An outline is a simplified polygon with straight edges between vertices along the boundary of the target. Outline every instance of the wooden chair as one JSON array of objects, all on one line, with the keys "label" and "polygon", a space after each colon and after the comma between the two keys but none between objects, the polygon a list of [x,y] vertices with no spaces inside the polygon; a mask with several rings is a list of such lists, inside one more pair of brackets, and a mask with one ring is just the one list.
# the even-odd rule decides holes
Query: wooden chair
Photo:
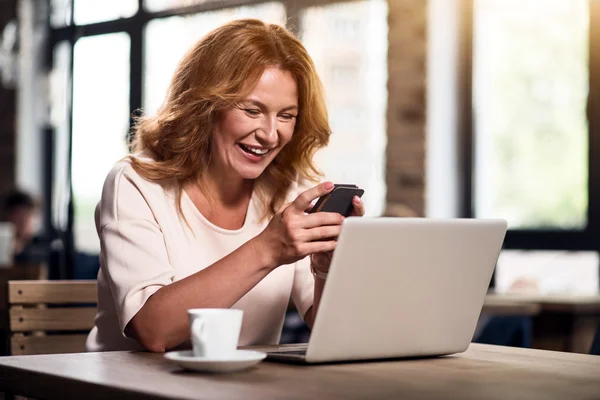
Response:
[{"label": "wooden chair", "polygon": [[87,334],[93,326],[97,308],[96,280],[79,281],[75,280],[61,281],[35,280],[37,281],[8,281],[8,297],[10,320],[10,350],[12,355],[45,354],[84,352]]},{"label": "wooden chair", "polygon": [[[0,312],[6,311],[8,309],[7,300],[8,296],[7,295],[8,282],[16,280],[32,280],[47,279],[47,267],[43,264],[32,264],[28,265],[21,265],[4,268],[0,268]],[[0,322],[5,322],[4,320]]]},{"label": "wooden chair", "polygon": [[47,268],[45,264],[29,264],[27,265],[17,265],[6,268],[0,268],[0,352],[0,356],[9,354],[10,343],[9,334],[9,323],[8,286],[8,281],[21,280],[28,280],[47,279]]}]

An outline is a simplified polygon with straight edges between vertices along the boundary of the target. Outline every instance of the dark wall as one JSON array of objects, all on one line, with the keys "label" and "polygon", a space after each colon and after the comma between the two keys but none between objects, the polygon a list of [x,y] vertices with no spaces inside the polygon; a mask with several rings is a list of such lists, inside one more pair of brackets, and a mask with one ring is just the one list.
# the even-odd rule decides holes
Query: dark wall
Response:
[{"label": "dark wall", "polygon": [[[4,88],[0,83],[0,194],[15,184],[16,144],[16,90]],[[0,0],[0,33],[7,23],[16,17],[17,0]]]}]

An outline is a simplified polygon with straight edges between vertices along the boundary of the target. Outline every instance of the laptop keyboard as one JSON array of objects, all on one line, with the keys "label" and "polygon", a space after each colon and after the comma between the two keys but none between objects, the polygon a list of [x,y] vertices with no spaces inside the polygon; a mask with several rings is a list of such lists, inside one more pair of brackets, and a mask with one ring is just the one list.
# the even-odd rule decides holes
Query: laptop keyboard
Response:
[{"label": "laptop keyboard", "polygon": [[306,350],[291,350],[287,351],[283,350],[280,350],[276,351],[270,352],[271,354],[275,354],[294,355],[306,355]]}]

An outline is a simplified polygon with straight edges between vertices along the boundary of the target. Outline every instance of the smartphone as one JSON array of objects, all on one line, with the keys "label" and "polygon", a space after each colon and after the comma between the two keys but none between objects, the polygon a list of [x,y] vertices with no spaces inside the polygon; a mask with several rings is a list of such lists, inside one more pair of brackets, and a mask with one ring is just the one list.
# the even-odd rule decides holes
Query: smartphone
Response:
[{"label": "smartphone", "polygon": [[336,212],[346,217],[350,215],[353,209],[352,201],[355,196],[362,197],[364,190],[355,185],[349,184],[334,184],[334,189],[326,195],[320,197],[311,210],[310,213],[321,212]]}]

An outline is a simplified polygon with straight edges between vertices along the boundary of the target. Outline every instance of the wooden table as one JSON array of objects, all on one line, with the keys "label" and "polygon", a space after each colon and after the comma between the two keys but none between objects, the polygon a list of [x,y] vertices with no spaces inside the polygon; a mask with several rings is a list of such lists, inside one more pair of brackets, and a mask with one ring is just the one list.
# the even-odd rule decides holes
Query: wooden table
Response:
[{"label": "wooden table", "polygon": [[542,308],[539,302],[515,299],[499,295],[487,295],[484,302],[481,313],[483,314],[500,315],[529,316],[533,316],[539,314]]},{"label": "wooden table", "polygon": [[264,399],[276,398],[301,399],[383,399],[387,398],[432,399],[442,398],[479,399],[587,399],[600,397],[600,357],[585,355],[472,344],[466,353],[446,357],[397,361],[336,364],[316,366],[300,366],[263,362],[249,371],[222,375],[214,375],[186,372],[167,362],[161,354],[138,352],[116,352],[0,357],[0,390],[42,399],[82,398],[91,399],[123,398],[190,399]]},{"label": "wooden table", "polygon": [[581,295],[575,294],[504,294],[490,293],[486,295],[484,306],[504,305],[510,304],[516,307],[521,306],[526,307],[529,305],[534,305],[539,306],[539,311],[563,312],[596,313],[600,314],[600,294]]},{"label": "wooden table", "polygon": [[486,297],[482,312],[491,315],[512,315],[531,316],[533,320],[533,347],[538,349],[573,352],[587,354],[590,350],[594,335],[600,323],[600,294],[585,295],[569,294],[500,294],[490,293]]}]

